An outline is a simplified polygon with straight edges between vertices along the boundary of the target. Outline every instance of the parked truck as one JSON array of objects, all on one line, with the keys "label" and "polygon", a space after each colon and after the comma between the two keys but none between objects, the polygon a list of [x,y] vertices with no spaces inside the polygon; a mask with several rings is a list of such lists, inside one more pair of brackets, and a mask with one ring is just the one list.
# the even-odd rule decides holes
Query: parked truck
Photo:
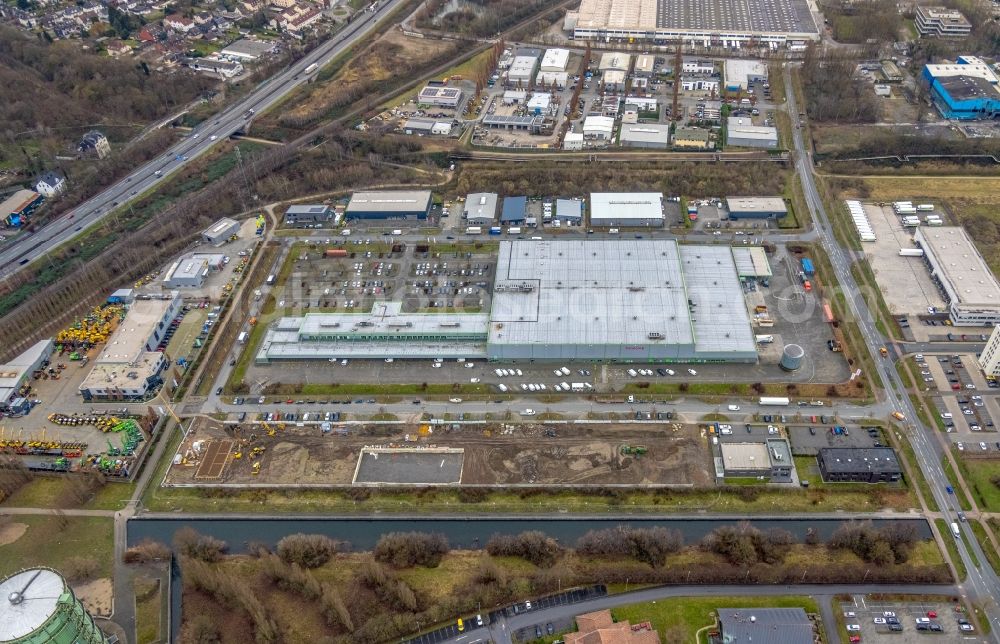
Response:
[{"label": "parked truck", "polygon": [[477,235],[482,233],[482,228],[478,226],[470,226],[466,228],[466,234],[473,235]]},{"label": "parked truck", "polygon": [[764,406],[788,406],[790,403],[790,399],[787,397],[760,397],[759,401],[759,405]]},{"label": "parked truck", "polygon": [[899,256],[908,257],[921,257],[925,255],[923,249],[915,248],[902,248],[899,252]]},{"label": "parked truck", "polygon": [[802,270],[805,275],[810,276],[814,275],[815,271],[813,263],[811,259],[807,257],[803,257],[801,261]]}]

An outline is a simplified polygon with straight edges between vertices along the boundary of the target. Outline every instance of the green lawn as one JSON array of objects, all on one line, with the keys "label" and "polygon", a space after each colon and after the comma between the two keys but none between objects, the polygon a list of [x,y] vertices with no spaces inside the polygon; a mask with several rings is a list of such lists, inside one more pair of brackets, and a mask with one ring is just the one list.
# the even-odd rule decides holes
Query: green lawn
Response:
[{"label": "green lawn", "polygon": [[965,565],[958,552],[957,546],[949,525],[944,519],[935,519],[936,526],[941,535],[949,554],[950,558],[954,564],[959,578],[959,582],[964,582],[968,574]]},{"label": "green lawn", "polygon": [[1000,511],[1000,488],[993,480],[1000,482],[1000,461],[991,459],[958,459],[960,472],[970,489],[980,510],[993,512]]},{"label": "green lawn", "polygon": [[[38,476],[19,489],[0,506],[1,512],[3,505],[12,507],[57,508],[66,497],[69,481],[63,476]],[[96,492],[92,498],[79,506],[84,509],[107,510],[115,510],[123,508],[134,489],[134,483],[108,483]]]},{"label": "green lawn", "polygon": [[160,634],[161,603],[160,580],[143,576],[136,579],[135,584],[137,643],[142,644],[154,644],[162,641]]},{"label": "green lawn", "polygon": [[987,533],[990,528],[984,526],[978,521],[970,521],[970,526],[990,564],[996,573],[1000,574],[1000,556],[989,539]]},{"label": "green lawn", "polygon": [[642,603],[612,609],[612,614],[616,621],[627,620],[633,624],[650,621],[663,642],[692,642],[698,630],[716,623],[715,609],[722,608],[803,607],[807,613],[819,614],[817,602],[811,597],[801,596],[749,597],[733,596],[721,596],[717,597],[688,597]]},{"label": "green lawn", "polygon": [[22,568],[39,565],[49,566],[57,570],[69,559],[75,557],[91,558],[98,563],[98,577],[107,577],[111,575],[113,559],[113,521],[109,518],[34,516],[16,516],[11,520],[15,523],[22,523],[28,526],[24,535],[13,543],[0,546],[0,576],[5,576]]}]

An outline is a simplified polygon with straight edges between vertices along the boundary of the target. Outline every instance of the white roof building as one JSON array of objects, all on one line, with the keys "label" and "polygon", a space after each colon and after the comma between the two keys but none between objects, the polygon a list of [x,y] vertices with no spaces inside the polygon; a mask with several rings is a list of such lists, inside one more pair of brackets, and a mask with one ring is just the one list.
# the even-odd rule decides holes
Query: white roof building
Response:
[{"label": "white roof building", "polygon": [[615,119],[611,117],[595,116],[586,116],[583,127],[583,134],[585,138],[589,138],[610,139],[613,134]]},{"label": "white roof building", "polygon": [[592,226],[626,226],[661,227],[664,222],[664,218],[662,202],[663,198],[662,193],[591,193],[590,206],[590,222]]},{"label": "white roof building", "polygon": [[607,52],[602,55],[599,64],[598,68],[600,72],[605,72],[609,70],[628,71],[631,61],[631,55],[620,52]]},{"label": "white roof building", "polygon": [[561,72],[566,70],[570,53],[568,49],[557,48],[553,49],[548,49],[543,56],[540,66],[540,70],[546,72]]},{"label": "white roof building", "polygon": [[537,62],[537,58],[533,56],[516,56],[513,61],[508,73],[508,81],[513,84],[519,82],[523,84],[528,84],[534,76]]}]

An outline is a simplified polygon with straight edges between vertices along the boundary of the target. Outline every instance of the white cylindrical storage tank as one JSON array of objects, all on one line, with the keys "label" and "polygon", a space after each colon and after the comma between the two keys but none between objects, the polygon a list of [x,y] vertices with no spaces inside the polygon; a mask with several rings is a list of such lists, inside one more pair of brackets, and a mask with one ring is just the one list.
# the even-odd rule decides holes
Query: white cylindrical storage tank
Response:
[{"label": "white cylindrical storage tank", "polygon": [[54,570],[45,568],[36,568],[18,572],[0,582],[0,642],[22,644],[105,644],[106,638],[62,576]]},{"label": "white cylindrical storage tank", "polygon": [[780,363],[781,368],[787,371],[793,371],[800,368],[804,355],[804,350],[800,345],[794,344],[789,344],[784,347]]}]

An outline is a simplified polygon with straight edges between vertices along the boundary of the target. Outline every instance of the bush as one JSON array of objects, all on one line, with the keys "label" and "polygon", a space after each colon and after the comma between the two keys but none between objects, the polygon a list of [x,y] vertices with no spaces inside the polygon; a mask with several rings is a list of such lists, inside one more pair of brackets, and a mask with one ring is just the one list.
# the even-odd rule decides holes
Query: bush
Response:
[{"label": "bush", "polygon": [[917,539],[915,526],[900,522],[892,522],[879,529],[874,528],[870,521],[845,523],[832,535],[827,544],[830,549],[847,549],[865,561],[884,565],[905,563],[909,557],[910,551]]},{"label": "bush", "polygon": [[702,542],[702,549],[722,555],[732,564],[741,567],[754,565],[759,562],[767,564],[777,564],[782,562],[795,540],[791,533],[776,528],[763,532],[745,521],[735,526],[721,526],[706,536]]},{"label": "bush", "polygon": [[195,559],[211,563],[219,561],[228,549],[226,542],[207,535],[201,535],[192,528],[186,527],[174,534],[174,544],[177,551],[182,555]]},{"label": "bush", "polygon": [[680,532],[660,527],[636,529],[620,526],[616,528],[587,532],[577,542],[577,552],[584,555],[613,556],[628,556],[654,567],[662,566],[669,554],[679,551],[683,545],[683,538]]},{"label": "bush", "polygon": [[126,550],[124,557],[125,563],[146,563],[152,561],[161,561],[168,560],[171,555],[170,549],[164,544],[147,539],[134,546]]},{"label": "bush", "polygon": [[278,542],[276,552],[281,559],[288,563],[295,563],[307,568],[316,568],[328,562],[338,550],[338,543],[325,535],[292,534],[283,538]]},{"label": "bush", "polygon": [[405,568],[420,565],[432,568],[437,566],[443,557],[450,549],[446,538],[443,534],[414,532],[394,532],[382,536],[377,543],[373,552],[375,560],[392,566],[396,568]]},{"label": "bush", "polygon": [[493,535],[486,545],[486,551],[492,556],[513,556],[522,558],[537,566],[545,568],[551,567],[563,555],[563,550],[556,540],[540,531],[529,531],[514,535]]}]

